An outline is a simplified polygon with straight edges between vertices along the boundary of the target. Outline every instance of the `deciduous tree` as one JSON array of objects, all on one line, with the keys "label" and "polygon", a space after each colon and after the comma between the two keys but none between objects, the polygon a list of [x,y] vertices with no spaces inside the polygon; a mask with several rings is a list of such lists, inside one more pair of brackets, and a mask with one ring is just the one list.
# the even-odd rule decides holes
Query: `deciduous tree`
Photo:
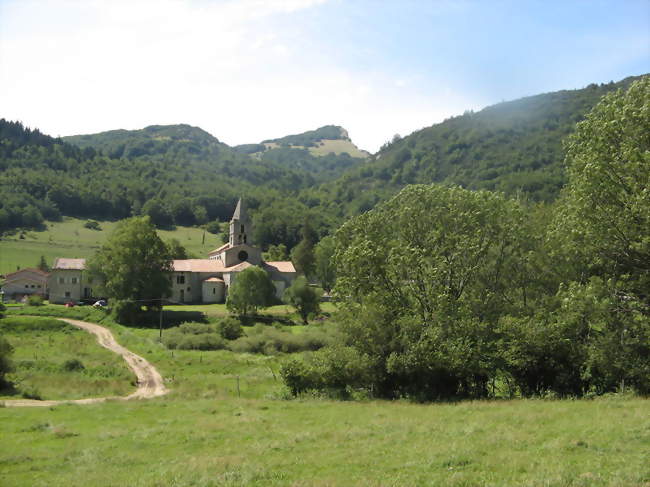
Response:
[{"label": "deciduous tree", "polygon": [[134,217],[121,222],[103,246],[90,260],[88,264],[91,274],[98,278],[105,293],[111,301],[111,305],[122,322],[133,322],[142,306],[153,308],[160,306],[161,298],[169,296],[171,289],[170,274],[172,270],[171,263],[172,258],[168,247],[160,238],[148,217]]}]

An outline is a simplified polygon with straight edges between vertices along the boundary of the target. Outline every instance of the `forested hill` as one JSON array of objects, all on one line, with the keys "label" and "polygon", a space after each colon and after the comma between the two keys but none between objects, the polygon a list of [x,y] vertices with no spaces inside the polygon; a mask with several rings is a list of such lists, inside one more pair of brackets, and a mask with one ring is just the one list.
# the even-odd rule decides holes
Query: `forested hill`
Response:
[{"label": "forested hill", "polygon": [[272,164],[277,164],[289,169],[306,171],[320,182],[336,179],[342,175],[344,171],[361,165],[370,154],[357,148],[351,140],[346,130],[340,126],[328,125],[311,131],[279,138],[265,140],[260,143],[239,145],[233,148],[239,152],[247,154],[256,159]]},{"label": "forested hill", "polygon": [[78,136],[66,139],[76,141],[77,146],[26,128],[22,124],[1,119],[0,124],[0,231],[22,226],[35,227],[44,219],[56,219],[60,214],[81,217],[118,219],[141,213],[148,214],[159,226],[200,224],[210,220],[228,218],[238,197],[245,194],[252,208],[276,198],[284,198],[298,190],[314,184],[314,179],[304,171],[293,171],[275,164],[264,163],[237,152],[200,129],[187,126],[149,127],[140,131],[115,131],[89,136]]},{"label": "forested hill", "polygon": [[556,198],[565,181],[562,142],[606,92],[627,87],[638,77],[629,77],[619,82],[598,85],[593,84],[583,89],[561,91],[533,96],[488,107],[476,113],[468,112],[387,144],[366,164],[348,172],[334,183],[324,185],[318,195],[307,191],[314,199],[343,207],[345,213],[352,214],[366,209],[408,184],[437,182],[461,185],[466,188],[496,190],[511,194],[520,191],[527,194],[534,200],[550,201]]}]

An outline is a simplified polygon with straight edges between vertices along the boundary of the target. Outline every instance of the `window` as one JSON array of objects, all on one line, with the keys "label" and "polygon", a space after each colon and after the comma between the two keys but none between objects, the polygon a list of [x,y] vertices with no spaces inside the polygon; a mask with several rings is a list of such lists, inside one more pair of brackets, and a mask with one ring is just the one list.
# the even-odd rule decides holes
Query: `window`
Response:
[{"label": "window", "polygon": [[59,277],[58,280],[59,284],[64,284],[65,282],[65,281],[64,277]]},{"label": "window", "polygon": [[65,296],[66,298],[70,297],[70,292],[68,291],[65,292]]},{"label": "window", "polygon": [[187,290],[189,293],[191,290],[191,289],[188,285]]},{"label": "window", "polygon": [[35,285],[31,285],[31,288],[34,289],[35,287]]},{"label": "window", "polygon": [[37,287],[38,289],[42,289],[40,288],[43,286],[39,285]]},{"label": "window", "polygon": [[77,277],[72,277],[71,279],[71,283],[74,284],[78,283],[77,282]]},{"label": "window", "polygon": [[29,288],[29,285],[27,284],[25,284],[25,288]]},{"label": "window", "polygon": [[216,288],[213,288],[213,294],[216,294]]},{"label": "window", "polygon": [[178,275],[176,279],[177,284],[184,284],[185,282],[185,276],[183,275]]},{"label": "window", "polygon": [[240,234],[241,232],[243,235],[244,231],[244,226],[242,223],[241,228]]}]

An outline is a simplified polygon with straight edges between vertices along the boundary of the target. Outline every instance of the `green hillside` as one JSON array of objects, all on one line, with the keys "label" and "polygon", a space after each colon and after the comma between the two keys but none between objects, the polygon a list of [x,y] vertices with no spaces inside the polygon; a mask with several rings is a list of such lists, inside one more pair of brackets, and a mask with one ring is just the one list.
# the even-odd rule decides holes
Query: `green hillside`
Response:
[{"label": "green hillside", "polygon": [[387,144],[368,162],[360,167],[349,171],[334,183],[324,185],[317,197],[329,205],[343,206],[350,214],[365,210],[408,184],[419,183],[433,183],[454,184],[469,188],[501,191],[510,194],[521,192],[538,201],[550,201],[556,198],[565,181],[562,141],[603,95],[613,90],[627,87],[637,78],[631,77],[618,82],[599,85],[593,84],[583,89],[558,91],[494,105],[477,112],[467,112]]},{"label": "green hillside", "polygon": [[[40,260],[40,256],[44,256],[48,265],[52,265],[56,257],[89,258],[103,244],[116,226],[118,222],[105,221],[99,222],[101,231],[89,229],[84,227],[85,220],[65,216],[60,222],[48,222],[41,231],[29,231],[6,235],[0,239],[0,274],[6,274],[14,271],[18,268],[35,267]],[[163,240],[167,241],[174,239],[178,240],[191,255],[202,258],[207,258],[207,253],[222,244],[221,236],[206,232],[200,228],[179,226],[172,230],[157,230]]]},{"label": "green hillside", "polygon": [[360,166],[370,154],[360,150],[352,143],[346,130],[339,126],[329,125],[310,131],[275,139],[269,139],[257,144],[246,144],[233,147],[236,151],[246,154],[263,162],[284,167],[291,170],[306,171],[314,177],[320,183],[336,179],[342,175],[344,171]]}]

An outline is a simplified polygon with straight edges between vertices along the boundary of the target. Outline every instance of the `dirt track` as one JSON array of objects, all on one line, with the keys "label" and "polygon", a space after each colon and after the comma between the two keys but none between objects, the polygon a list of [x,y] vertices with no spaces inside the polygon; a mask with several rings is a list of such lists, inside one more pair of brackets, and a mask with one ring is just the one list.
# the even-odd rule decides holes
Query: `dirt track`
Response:
[{"label": "dirt track", "polygon": [[168,392],[158,371],[146,360],[118,344],[109,330],[97,324],[82,321],[63,318],[56,318],[87,331],[95,335],[100,345],[122,356],[131,370],[136,374],[138,381],[136,392],[124,397],[111,397],[91,398],[72,400],[3,400],[4,406],[9,407],[48,406],[63,404],[89,404],[113,400],[147,399],[163,395]]}]

